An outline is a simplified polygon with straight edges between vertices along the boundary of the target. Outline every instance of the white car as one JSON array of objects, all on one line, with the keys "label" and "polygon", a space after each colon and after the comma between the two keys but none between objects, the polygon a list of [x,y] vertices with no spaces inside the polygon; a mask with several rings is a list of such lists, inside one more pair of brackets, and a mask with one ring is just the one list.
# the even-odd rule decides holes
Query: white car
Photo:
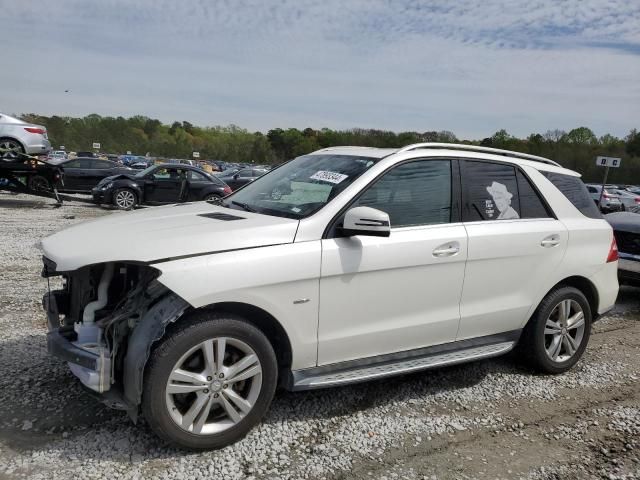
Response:
[{"label": "white car", "polygon": [[240,439],[265,415],[277,386],[297,390],[331,387],[501,355],[517,347],[519,356],[541,372],[564,373],[578,361],[587,345],[593,321],[612,308],[618,292],[617,251],[611,228],[602,217],[577,174],[541,157],[473,146],[426,143],[395,149],[332,147],[294,159],[225,198],[221,204],[198,202],[123,213],[74,226],[42,240],[45,276],[63,275],[65,288],[45,294],[44,305],[49,320],[48,351],[66,361],[83,384],[98,393],[110,406],[127,410],[135,420],[140,410],[153,430],[164,439],[188,449],[220,448]]},{"label": "white car", "polygon": [[31,156],[35,156],[47,154],[51,149],[51,145],[48,139],[46,127],[27,123],[17,118],[1,113],[0,114],[0,163],[7,163],[22,162],[26,159],[25,154]]}]

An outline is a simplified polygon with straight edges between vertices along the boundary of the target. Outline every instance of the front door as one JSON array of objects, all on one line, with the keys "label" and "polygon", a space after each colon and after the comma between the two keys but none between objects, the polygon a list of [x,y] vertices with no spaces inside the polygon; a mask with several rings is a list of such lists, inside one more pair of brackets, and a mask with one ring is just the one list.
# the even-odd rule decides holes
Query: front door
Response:
[{"label": "front door", "polygon": [[184,169],[180,169],[176,167],[161,167],[153,171],[153,179],[151,184],[147,184],[145,190],[145,200],[150,203],[178,203],[181,190],[181,186],[186,182],[186,178],[184,174]]},{"label": "front door", "polygon": [[363,236],[342,238],[337,234],[322,240],[322,263],[320,291],[318,364],[322,365],[414,349],[454,341],[459,324],[459,307],[467,250],[467,237],[465,229],[459,221],[457,202],[452,202],[457,196],[457,174],[452,174],[453,161],[434,159],[412,161],[394,167],[373,183],[350,207],[367,206],[388,212],[391,223],[391,235],[387,238]]}]

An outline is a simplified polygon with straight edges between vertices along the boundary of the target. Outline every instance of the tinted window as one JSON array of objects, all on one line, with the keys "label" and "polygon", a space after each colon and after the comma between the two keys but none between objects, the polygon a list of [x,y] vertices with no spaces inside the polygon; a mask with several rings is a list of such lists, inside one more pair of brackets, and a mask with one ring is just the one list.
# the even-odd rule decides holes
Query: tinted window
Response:
[{"label": "tinted window", "polygon": [[154,171],[153,174],[155,180],[166,181],[178,181],[182,179],[182,177],[186,176],[184,169],[168,168],[162,167]]},{"label": "tinted window", "polygon": [[75,159],[77,160],[72,160],[65,163],[63,165],[64,168],[80,168],[80,160],[79,160]]},{"label": "tinted window", "polygon": [[99,169],[109,169],[114,167],[113,163],[108,161],[102,160],[92,160],[91,162],[92,168]]},{"label": "tinted window", "polygon": [[518,193],[520,205],[520,214],[521,218],[548,218],[552,217],[549,211],[529,180],[520,170],[517,170],[516,175],[517,177]]},{"label": "tinted window", "polygon": [[381,210],[389,214],[392,228],[396,227],[448,223],[451,218],[451,165],[449,160],[423,160],[403,164],[394,168],[378,180],[355,202],[353,206],[367,206]]},{"label": "tinted window", "polygon": [[241,177],[245,178],[248,177],[252,177],[252,170],[248,169],[243,169],[245,170],[239,170],[241,171],[237,172],[238,176]]},{"label": "tinted window", "polygon": [[596,193],[599,191],[595,188],[590,186],[587,187],[588,191],[588,192],[592,193]]},{"label": "tinted window", "polygon": [[194,182],[207,182],[208,180],[203,174],[193,171],[188,171],[188,179]]},{"label": "tinted window", "polygon": [[586,187],[580,178],[575,176],[549,172],[542,172],[563,194],[582,214],[590,218],[602,218],[602,216],[590,195]]},{"label": "tinted window", "polygon": [[461,165],[463,200],[463,221],[521,219],[521,211],[518,193],[518,185],[515,168],[511,166],[487,162],[461,161]]}]

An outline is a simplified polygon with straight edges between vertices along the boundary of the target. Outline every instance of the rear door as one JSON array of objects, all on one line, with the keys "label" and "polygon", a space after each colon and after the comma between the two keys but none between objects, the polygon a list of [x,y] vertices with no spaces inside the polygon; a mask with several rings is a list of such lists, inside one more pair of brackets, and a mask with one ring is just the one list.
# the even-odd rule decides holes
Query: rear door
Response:
[{"label": "rear door", "polygon": [[557,220],[531,182],[520,168],[511,164],[483,161],[461,160],[462,198],[462,217],[468,236],[468,255],[461,301],[461,319],[458,340],[505,332],[521,328],[547,277],[559,266],[567,247],[568,233],[563,224]]},{"label": "rear door", "polygon": [[90,176],[91,163],[92,159],[84,158],[79,158],[66,162],[62,165],[64,173],[64,190],[69,191],[84,191],[91,188],[87,187],[89,183],[88,177]]}]

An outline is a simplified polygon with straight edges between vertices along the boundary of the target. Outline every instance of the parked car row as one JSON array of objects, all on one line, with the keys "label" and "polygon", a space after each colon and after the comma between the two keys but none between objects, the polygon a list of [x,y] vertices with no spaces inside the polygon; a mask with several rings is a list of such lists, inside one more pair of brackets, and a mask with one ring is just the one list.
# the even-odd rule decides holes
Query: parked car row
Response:
[{"label": "parked car row", "polygon": [[603,192],[602,185],[594,184],[586,184],[587,188],[593,200],[600,208],[603,213],[608,213],[628,210],[632,207],[640,205],[640,187],[633,186],[615,185],[606,184]]}]

